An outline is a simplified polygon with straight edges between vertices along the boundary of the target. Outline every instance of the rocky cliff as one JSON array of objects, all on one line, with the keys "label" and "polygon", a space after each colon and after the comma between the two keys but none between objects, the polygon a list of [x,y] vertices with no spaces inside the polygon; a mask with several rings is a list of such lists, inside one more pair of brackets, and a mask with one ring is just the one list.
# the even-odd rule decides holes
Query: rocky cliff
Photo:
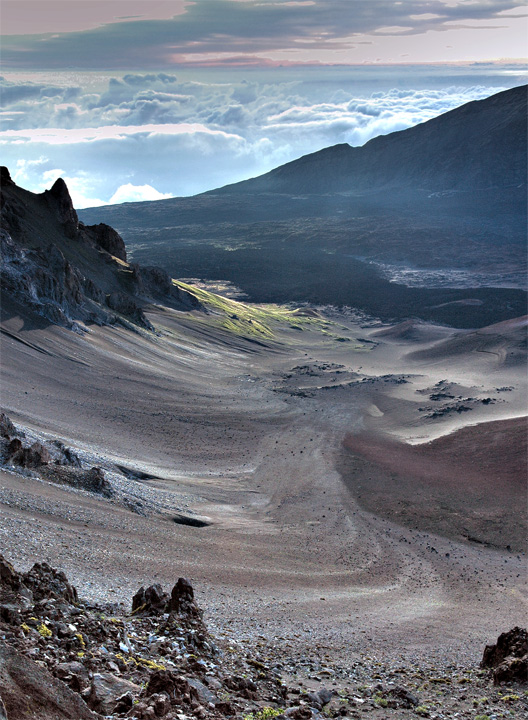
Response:
[{"label": "rocky cliff", "polygon": [[0,274],[4,299],[12,297],[52,322],[77,330],[91,324],[131,323],[151,329],[143,308],[153,299],[181,309],[194,309],[199,305],[193,296],[174,286],[169,275],[163,269],[128,265],[124,240],[112,227],[103,223],[87,225],[79,221],[65,182],[60,177],[50,189],[41,194],[34,194],[19,187],[14,183],[7,168],[0,169],[0,206],[1,214],[0,245],[1,257]]}]

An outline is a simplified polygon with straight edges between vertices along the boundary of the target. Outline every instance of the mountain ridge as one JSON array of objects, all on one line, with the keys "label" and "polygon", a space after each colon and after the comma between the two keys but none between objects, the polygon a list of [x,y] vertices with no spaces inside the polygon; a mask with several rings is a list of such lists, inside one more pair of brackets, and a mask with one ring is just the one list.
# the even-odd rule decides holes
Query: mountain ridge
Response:
[{"label": "mountain ridge", "polygon": [[[439,191],[487,187],[493,177],[493,185],[508,186],[526,182],[527,134],[526,102],[528,85],[523,85],[496,94],[486,99],[473,101],[409,128],[373,138],[362,146],[351,146],[346,143],[337,144],[294,160],[258,177],[222,187],[220,192],[290,192],[299,191],[313,193],[333,191],[371,190],[402,182],[411,186],[425,182],[424,190]],[[409,167],[409,159],[420,142],[420,150],[424,155],[424,145],[428,148],[421,172]],[[392,176],[381,178],[378,163],[387,163],[387,152]],[[469,119],[473,132],[458,138],[458,131],[462,122],[467,125]],[[443,130],[441,148],[435,148],[433,140],[438,127]],[[462,166],[448,162],[449,156],[462,154],[465,160]],[[498,161],[501,156],[508,157],[515,162],[510,166]],[[492,149],[494,154],[490,160],[485,157]],[[328,165],[332,165],[332,176],[328,172]],[[474,122],[479,122],[480,126],[475,129]],[[434,183],[427,189],[427,182]]]}]

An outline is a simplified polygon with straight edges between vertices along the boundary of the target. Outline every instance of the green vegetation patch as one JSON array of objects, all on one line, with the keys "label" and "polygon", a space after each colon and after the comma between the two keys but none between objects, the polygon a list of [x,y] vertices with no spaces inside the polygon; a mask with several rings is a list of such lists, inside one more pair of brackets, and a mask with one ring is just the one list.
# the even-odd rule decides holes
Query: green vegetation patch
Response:
[{"label": "green vegetation patch", "polygon": [[238,335],[266,340],[274,339],[274,330],[280,327],[285,328],[289,327],[301,332],[308,327],[315,327],[325,331],[332,323],[322,318],[314,310],[292,309],[280,305],[270,304],[261,305],[253,304],[248,304],[221,296],[178,280],[172,280],[176,286],[194,295],[211,314],[208,318],[216,325],[228,331]]}]

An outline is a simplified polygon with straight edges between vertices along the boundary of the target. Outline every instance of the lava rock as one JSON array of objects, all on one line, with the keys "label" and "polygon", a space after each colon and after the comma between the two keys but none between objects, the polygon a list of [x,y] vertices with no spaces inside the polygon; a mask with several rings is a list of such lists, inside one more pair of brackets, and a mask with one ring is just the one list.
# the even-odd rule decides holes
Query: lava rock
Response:
[{"label": "lava rock", "polygon": [[511,681],[528,682],[528,632],[525,628],[516,627],[511,630],[499,636],[496,644],[485,647],[480,667],[492,669],[494,684]]},{"label": "lava rock", "polygon": [[77,237],[79,230],[79,220],[66,184],[62,178],[58,178],[50,190],[44,191],[44,196],[54,211],[58,220],[64,227],[66,236],[73,239]]},{"label": "lava rock", "polygon": [[122,701],[122,696],[129,692],[135,697],[140,693],[141,687],[127,680],[118,677],[110,673],[94,673],[92,680],[91,689],[88,701],[88,705],[94,710],[107,715],[112,713],[117,703]]},{"label": "lava rock", "polygon": [[194,597],[194,591],[192,585],[187,579],[180,577],[174,586],[171,592],[170,611],[182,615],[197,615],[201,618],[202,614],[195,602]]},{"label": "lava rock", "polygon": [[146,588],[141,587],[132,600],[132,614],[136,614],[141,616],[158,615],[163,614],[167,609],[169,601],[169,596],[162,588],[160,584],[155,584]]},{"label": "lava rock", "polygon": [[81,693],[91,687],[90,678],[88,671],[82,663],[75,661],[56,664],[53,670],[55,676],[67,684],[70,688],[76,692]]},{"label": "lava rock", "polygon": [[20,435],[15,426],[5,412],[0,412],[0,436],[1,436],[7,439]]},{"label": "lava rock", "polygon": [[420,704],[419,698],[410,692],[405,687],[397,686],[386,691],[383,695],[389,702],[391,707],[409,709]]},{"label": "lava rock", "polygon": [[31,590],[35,601],[38,602],[49,598],[64,599],[68,603],[72,604],[77,602],[78,597],[76,588],[71,585],[64,573],[53,568],[45,563],[37,563],[26,573],[22,577],[24,585]]},{"label": "lava rock", "polygon": [[145,693],[146,698],[156,694],[165,693],[178,702],[177,703],[190,705],[192,701],[198,701],[198,694],[195,688],[190,685],[186,678],[178,675],[174,671],[158,670],[151,674]]},{"label": "lava rock", "polygon": [[95,720],[101,717],[92,712],[78,694],[74,692],[58,679],[54,678],[48,670],[16,651],[0,640],[0,693],[4,706],[0,713],[11,720],[33,720],[37,718],[41,720]]},{"label": "lava rock", "polygon": [[10,442],[7,451],[7,462],[19,466],[26,468],[37,468],[41,466],[50,463],[51,459],[48,449],[43,444],[36,442],[29,447],[24,446],[19,438],[13,438]]},{"label": "lava rock", "polygon": [[6,560],[2,554],[0,554],[0,591],[7,589],[15,592],[18,591],[22,583],[22,578],[21,574],[17,572],[11,564]]}]

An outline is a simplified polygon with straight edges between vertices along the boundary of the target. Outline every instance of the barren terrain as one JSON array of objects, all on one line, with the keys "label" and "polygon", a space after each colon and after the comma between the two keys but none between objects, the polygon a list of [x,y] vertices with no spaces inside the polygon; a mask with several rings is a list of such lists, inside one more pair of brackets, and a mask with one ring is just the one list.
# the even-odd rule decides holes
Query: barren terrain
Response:
[{"label": "barren terrain", "polygon": [[111,499],[3,469],[0,486],[0,541],[3,554],[23,569],[40,559],[64,570],[83,596],[97,601],[128,601],[139,586],[159,582],[168,588],[182,574],[192,579],[212,630],[243,644],[269,640],[288,652],[346,666],[365,656],[383,661],[478,664],[484,644],[526,619],[526,516],[524,322],[508,322],[474,333],[414,321],[393,327],[330,308],[303,312],[296,321],[269,321],[274,335],[260,338],[219,325],[215,311],[185,313],[153,306],[148,315],[157,333],[93,326],[85,336],[47,323],[8,300],[2,306],[2,407],[30,437],[62,440],[88,462],[101,466],[117,493]]}]

